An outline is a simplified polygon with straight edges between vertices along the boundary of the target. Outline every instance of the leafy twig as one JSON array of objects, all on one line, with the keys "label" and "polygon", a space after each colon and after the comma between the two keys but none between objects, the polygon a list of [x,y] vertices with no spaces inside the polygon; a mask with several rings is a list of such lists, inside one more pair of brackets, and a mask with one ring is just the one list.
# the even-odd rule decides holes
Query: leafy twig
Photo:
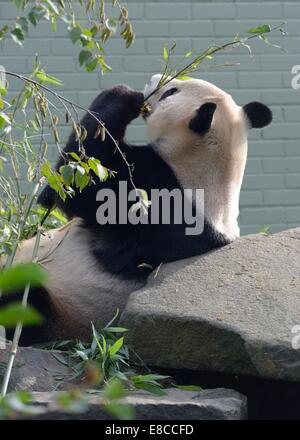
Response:
[{"label": "leafy twig", "polygon": [[[178,70],[175,69],[178,65],[174,67],[169,67],[170,57],[175,47],[175,44],[169,49],[165,47],[164,50],[164,55],[165,63],[160,81],[157,86],[149,95],[145,97],[145,101],[146,101],[164,86],[166,85],[174,79],[186,76],[198,70],[202,62],[206,59],[211,59],[215,53],[226,50],[227,48],[232,47],[244,46],[250,49],[250,47],[246,43],[252,39],[259,38],[267,44],[271,44],[270,43],[265,36],[266,33],[270,33],[280,29],[281,34],[285,34],[283,28],[286,23],[284,22],[272,28],[268,25],[264,25],[249,29],[247,32],[253,35],[243,38],[237,37],[230,42],[224,44],[219,46],[212,46],[207,49],[197,56],[189,63],[184,67]],[[190,57],[193,52],[188,52],[183,59]],[[274,47],[278,47],[275,44]]]}]

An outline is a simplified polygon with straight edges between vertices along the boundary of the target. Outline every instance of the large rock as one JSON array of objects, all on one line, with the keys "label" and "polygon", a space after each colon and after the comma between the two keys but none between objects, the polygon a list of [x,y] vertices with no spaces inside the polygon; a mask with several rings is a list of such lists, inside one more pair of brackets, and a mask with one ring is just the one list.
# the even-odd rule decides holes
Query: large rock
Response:
[{"label": "large rock", "polygon": [[[9,391],[25,390],[28,391],[52,391],[58,385],[57,378],[66,377],[71,374],[71,370],[63,363],[67,361],[67,356],[63,353],[55,350],[51,351],[28,347],[29,348],[19,347],[17,353],[14,363],[9,384]],[[9,344],[5,350],[0,350],[0,384],[7,366],[11,345]]]},{"label": "large rock", "polygon": [[[103,398],[99,395],[86,395],[87,411],[83,413],[69,412],[57,402],[57,392],[52,392],[58,385],[57,378],[60,378],[60,389],[76,387],[76,383],[70,384],[67,380],[71,371],[65,364],[68,355],[59,351],[49,351],[28,347],[19,347],[12,371],[9,387],[9,391],[26,390],[32,393],[33,401],[37,404],[47,408],[44,412],[30,418],[54,420],[59,419],[111,420],[109,414],[103,410]],[[238,392],[228,389],[218,389],[198,391],[189,391],[173,388],[169,388],[164,396],[158,396],[142,391],[130,392],[123,402],[132,405],[135,411],[135,419],[142,420],[160,419],[173,420],[194,420],[199,419],[208,420],[227,420],[232,419],[237,420],[247,418],[247,409],[246,398]],[[6,368],[10,346],[5,350],[0,350],[0,382]]]},{"label": "large rock", "polygon": [[300,325],[300,228],[272,235],[260,234],[241,238],[226,247],[196,258],[185,260],[162,266],[156,278],[151,280],[145,288],[132,294],[122,318],[122,324],[130,329],[129,336],[131,344],[146,363],[153,366],[202,370],[210,370],[241,374],[247,374],[270,378],[300,381],[300,351],[292,348],[292,328],[296,325]]},{"label": "large rock", "polygon": [[[129,404],[134,408],[135,416],[135,420],[238,420],[247,418],[246,402],[246,398],[234,391],[225,389],[206,390],[199,392],[194,392],[175,389],[168,389],[165,396],[157,396],[144,392],[132,392],[121,402]],[[111,417],[102,408],[103,400],[95,395],[88,398],[88,410],[83,414],[78,414],[70,413],[56,403],[55,394],[47,393],[34,393],[33,395],[35,402],[49,406],[45,414],[38,415],[37,419],[56,420],[73,420],[77,419],[92,420],[111,420]]]}]

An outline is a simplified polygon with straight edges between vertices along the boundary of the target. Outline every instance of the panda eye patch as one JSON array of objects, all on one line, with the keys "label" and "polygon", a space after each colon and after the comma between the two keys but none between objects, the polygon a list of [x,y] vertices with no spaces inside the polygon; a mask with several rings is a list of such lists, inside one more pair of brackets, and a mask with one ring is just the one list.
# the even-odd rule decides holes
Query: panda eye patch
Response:
[{"label": "panda eye patch", "polygon": [[172,88],[168,90],[164,93],[163,94],[160,98],[159,101],[161,101],[167,98],[167,97],[172,95],[176,93],[179,90],[176,88]]}]

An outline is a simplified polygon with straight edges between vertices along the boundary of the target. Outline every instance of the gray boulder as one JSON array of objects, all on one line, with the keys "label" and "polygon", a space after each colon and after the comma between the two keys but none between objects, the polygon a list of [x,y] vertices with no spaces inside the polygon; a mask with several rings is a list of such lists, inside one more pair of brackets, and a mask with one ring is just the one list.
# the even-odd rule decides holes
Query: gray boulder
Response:
[{"label": "gray boulder", "polygon": [[150,279],[146,287],[132,294],[122,317],[122,324],[130,329],[129,342],[146,363],[152,366],[175,368],[183,368],[255,375],[260,377],[300,381],[300,349],[296,350],[292,345],[292,339],[296,337],[292,332],[293,327],[300,324],[300,228],[271,235],[260,234],[242,237],[226,247],[195,258],[180,261],[162,266],[155,278]]},{"label": "gray boulder", "polygon": [[[168,389],[165,396],[156,396],[149,393],[139,391],[130,393],[122,402],[132,405],[135,415],[134,420],[238,420],[247,419],[246,398],[234,391],[225,389],[204,390],[200,392],[194,392],[175,389]],[[98,396],[90,396],[87,401],[88,407],[87,412],[77,414],[70,413],[56,403],[55,394],[51,393],[34,393],[33,396],[35,401],[39,404],[47,405],[48,409],[45,413],[37,416],[36,419],[57,420],[111,420],[111,416],[103,410],[102,404],[103,400]]]},{"label": "gray boulder", "polygon": [[[68,367],[61,362],[66,362],[66,355],[59,351],[50,351],[27,347],[19,347],[12,371],[11,379],[9,383],[9,391],[25,390],[28,391],[52,391],[57,385],[57,379],[68,376],[71,372]],[[9,356],[10,343],[5,350],[0,350],[0,384],[4,375]]]}]

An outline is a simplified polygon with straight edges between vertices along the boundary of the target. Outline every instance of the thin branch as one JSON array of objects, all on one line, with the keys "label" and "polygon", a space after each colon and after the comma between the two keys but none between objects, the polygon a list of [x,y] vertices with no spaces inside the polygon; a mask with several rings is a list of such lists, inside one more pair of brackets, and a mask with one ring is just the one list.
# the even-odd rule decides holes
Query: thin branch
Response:
[{"label": "thin branch", "polygon": [[124,153],[121,149],[118,143],[114,138],[105,125],[96,115],[97,113],[92,111],[85,107],[75,103],[56,92],[48,87],[43,85],[36,81],[23,75],[8,71],[5,71],[6,75],[17,78],[23,81],[23,82],[30,83],[34,85],[39,88],[41,88],[57,98],[61,103],[68,103],[73,108],[75,107],[81,110],[86,112],[95,119],[98,123],[104,129],[108,136],[112,141],[117,150],[121,156],[128,170],[129,178],[131,184],[133,188],[137,191],[136,187],[133,180],[132,169],[132,165],[128,162]]},{"label": "thin branch", "polygon": [[[22,331],[23,327],[23,323],[21,321],[17,323],[15,330],[11,347],[8,361],[3,379],[1,388],[0,397],[4,397],[6,395],[9,383],[14,362],[16,356],[20,338]],[[35,243],[32,255],[32,261],[35,262],[37,261],[38,252],[40,243],[41,233],[41,227],[38,227]],[[25,307],[27,306],[30,289],[30,284],[27,284],[24,290],[22,301],[22,306]]]},{"label": "thin branch", "polygon": [[[168,79],[164,80],[162,75],[162,78],[159,82],[157,87],[146,97],[145,97],[144,101],[146,101],[164,86],[166,85],[174,79],[184,75],[185,72],[192,68],[194,64],[198,61],[203,61],[207,56],[211,56],[217,52],[222,51],[228,48],[228,47],[232,47],[240,45],[244,45],[247,41],[264,36],[265,32],[260,32],[250,36],[249,37],[239,38],[223,45],[219,46],[213,46],[202,53],[195,58],[188,65],[181,69],[173,75],[165,77]],[[272,28],[270,28],[269,33],[277,30],[282,28],[286,23],[284,22]]]}]

